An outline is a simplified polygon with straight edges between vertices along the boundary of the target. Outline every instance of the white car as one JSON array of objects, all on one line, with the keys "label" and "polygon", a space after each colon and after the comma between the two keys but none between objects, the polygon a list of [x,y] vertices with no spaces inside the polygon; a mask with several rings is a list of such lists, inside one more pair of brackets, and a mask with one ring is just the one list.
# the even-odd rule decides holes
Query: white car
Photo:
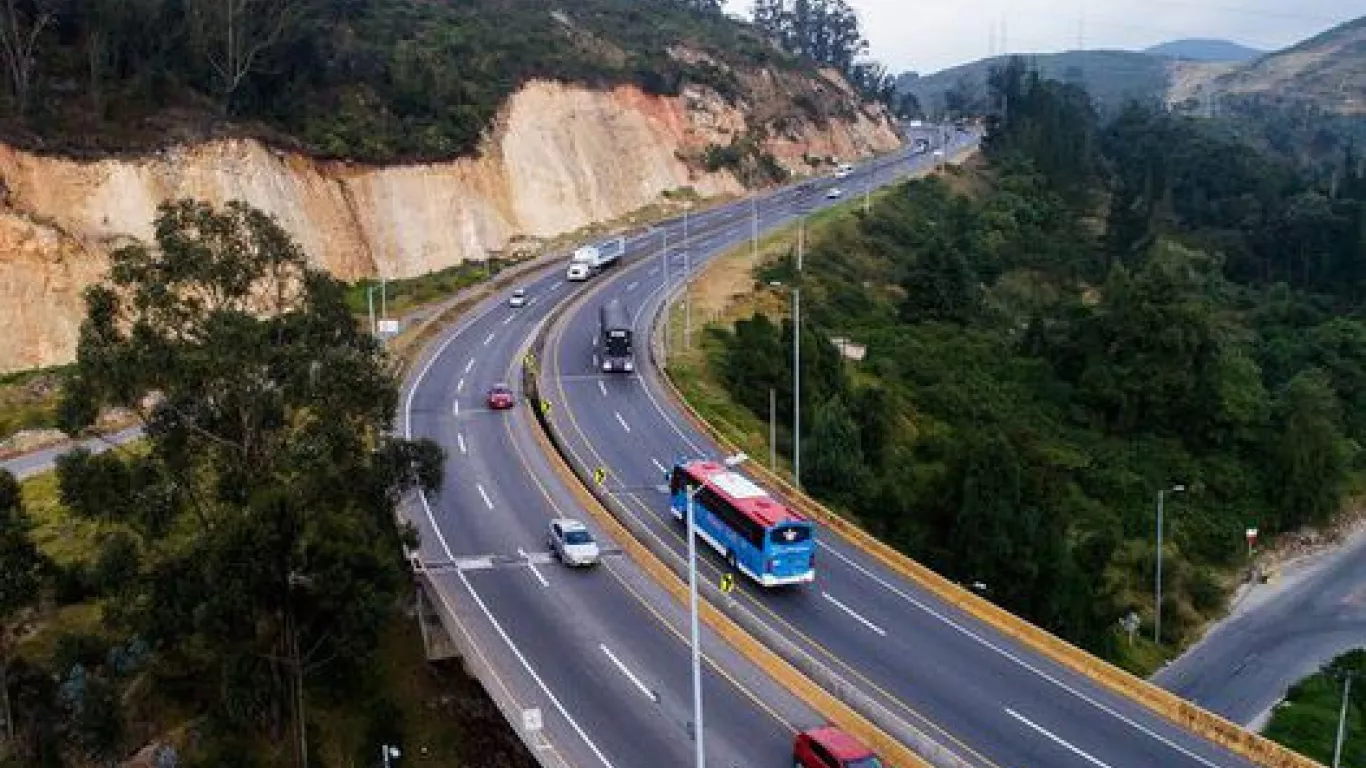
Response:
[{"label": "white car", "polygon": [[597,563],[600,557],[600,550],[596,541],[583,523],[572,519],[562,518],[550,520],[547,543],[552,554],[568,566],[589,566]]},{"label": "white car", "polygon": [[837,187],[832,187],[826,192],[825,197],[827,199],[838,199],[842,197],[843,193],[841,189]]},{"label": "white car", "polygon": [[527,294],[525,288],[517,288],[512,293],[508,301],[509,306],[513,308],[519,308],[525,306],[527,302]]}]

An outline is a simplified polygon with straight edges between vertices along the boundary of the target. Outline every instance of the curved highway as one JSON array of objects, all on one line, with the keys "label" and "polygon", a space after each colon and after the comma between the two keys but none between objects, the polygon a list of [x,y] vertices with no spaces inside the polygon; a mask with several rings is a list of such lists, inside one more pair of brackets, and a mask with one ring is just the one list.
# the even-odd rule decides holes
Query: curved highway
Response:
[{"label": "curved highway", "polygon": [[[509,309],[505,296],[488,300],[434,343],[405,390],[399,427],[409,436],[433,438],[447,449],[445,486],[440,493],[418,498],[412,517],[421,537],[419,556],[438,594],[433,599],[457,618],[497,680],[487,682],[496,698],[512,699],[518,709],[540,709],[549,764],[626,767],[690,765],[691,678],[686,613],[598,533],[606,552],[599,567],[574,571],[551,559],[546,548],[547,523],[553,517],[576,516],[594,529],[531,436],[533,418],[524,407],[492,412],[484,403],[485,391],[499,381],[517,385],[510,368],[554,302],[568,295],[557,264],[552,274],[525,282],[531,304]],[[703,677],[705,742],[709,763],[718,766],[782,765],[790,758],[793,731],[819,723],[819,717],[735,655],[725,643],[705,635],[703,646],[709,662]]]},{"label": "curved highway", "polygon": [[[748,608],[908,722],[934,735],[970,766],[1243,766],[1249,763],[1035,653],[936,598],[832,534],[822,536],[816,584],[767,592],[742,579],[736,594]],[[654,367],[645,363],[645,343],[637,343],[638,376],[600,375],[593,361],[598,306],[617,297],[633,310],[636,339],[646,339],[665,292],[665,270],[657,243],[624,267],[600,277],[550,331],[544,356],[543,395],[553,401],[569,454],[581,466],[608,468],[608,490],[664,544],[681,552],[686,544],[679,525],[668,515],[666,498],[658,489],[666,467],[680,456],[717,456],[720,450],[671,410]],[[795,192],[772,196],[761,203],[762,229],[775,228],[811,208],[829,204],[818,188],[800,199]],[[693,264],[750,238],[749,217],[742,214],[734,223],[691,240]],[[846,192],[859,193],[872,182],[866,168],[839,183]],[[709,549],[705,572],[714,580],[724,570],[721,561]],[[684,263],[676,253],[667,271],[675,283]]]}]

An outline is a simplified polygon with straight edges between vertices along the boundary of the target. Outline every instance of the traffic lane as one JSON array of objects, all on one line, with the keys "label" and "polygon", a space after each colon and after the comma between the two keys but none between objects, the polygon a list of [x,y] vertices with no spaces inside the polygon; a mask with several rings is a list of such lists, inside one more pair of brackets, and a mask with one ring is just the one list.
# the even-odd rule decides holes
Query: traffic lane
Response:
[{"label": "traffic lane", "polygon": [[[789,634],[802,634],[816,654],[856,675],[866,686],[883,688],[882,694],[913,709],[995,759],[1014,762],[1021,758],[1012,743],[989,743],[977,732],[983,701],[967,700],[966,684],[974,683],[978,692],[1013,690],[1028,703],[1031,690],[1053,697],[1041,703],[1017,704],[1017,713],[1041,710],[1068,728],[1049,733],[1092,754],[1107,755],[1125,765],[1136,759],[1162,758],[1164,764],[1201,764],[1200,755],[1219,765],[1242,765],[1230,756],[1139,707],[1092,685],[1087,679],[1000,638],[996,632],[890,573],[878,574],[858,561],[868,560],[834,535],[823,537],[817,585],[837,601],[793,598],[790,594],[753,589],[756,607],[771,611],[771,619],[783,622]],[[624,493],[662,478],[657,466],[646,466],[646,457],[675,455],[660,424],[635,422],[639,440],[602,440],[584,450],[608,467]],[[662,542],[679,552],[687,543],[668,513],[664,495],[654,503],[639,501],[638,517],[655,528]],[[590,435],[614,431],[600,415],[581,415],[580,424]],[[928,684],[941,669],[970,670],[938,685]],[[619,399],[638,399],[638,388],[622,388]],[[570,391],[582,387],[582,380],[564,384]],[[612,412],[615,417],[627,410],[619,401]],[[713,567],[720,568],[719,558],[709,556]],[[1026,735],[1049,738],[1031,729]],[[572,408],[576,398],[571,395],[565,399]]]},{"label": "traffic lane", "polygon": [[[508,635],[517,638],[524,656],[616,766],[691,765],[692,747],[687,728],[692,718],[691,675],[687,645],[661,625],[603,566],[585,571],[556,567],[551,588],[529,587],[518,574],[490,571],[471,576],[489,604],[494,605]],[[704,722],[708,759],[718,765],[762,765],[790,754],[792,732],[708,666],[703,668]]]}]

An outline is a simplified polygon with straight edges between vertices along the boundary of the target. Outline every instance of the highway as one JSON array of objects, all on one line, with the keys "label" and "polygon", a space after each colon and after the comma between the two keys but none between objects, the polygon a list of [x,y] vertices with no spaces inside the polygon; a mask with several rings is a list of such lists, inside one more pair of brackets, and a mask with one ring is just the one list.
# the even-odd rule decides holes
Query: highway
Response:
[{"label": "highway", "polygon": [[[832,534],[822,537],[816,584],[766,592],[745,582],[737,592],[740,602],[904,719],[953,747],[966,765],[989,766],[1240,766],[1249,764],[1022,646],[937,599]],[[584,466],[608,468],[608,488],[663,545],[682,551],[686,538],[668,513],[666,497],[658,490],[665,468],[680,456],[718,456],[720,451],[672,410],[652,366],[641,364],[638,375],[598,374],[593,361],[598,305],[616,296],[634,312],[638,361],[645,362],[645,340],[663,297],[665,268],[658,242],[643,248],[635,241],[630,265],[601,276],[548,334],[542,392],[553,402],[572,459]],[[696,227],[690,241],[692,265],[751,237],[747,206],[743,203],[715,228]],[[829,202],[819,193],[828,180],[803,198],[791,192],[768,197],[760,203],[761,229],[768,230]],[[870,182],[867,168],[838,184],[852,196]],[[708,550],[706,573],[714,580],[724,571],[720,559]],[[676,253],[667,270],[673,280],[679,279],[684,260]],[[671,228],[670,242],[678,243],[681,233]]]},{"label": "highway", "polygon": [[1236,615],[1220,623],[1186,653],[1153,676],[1154,683],[1238,723],[1251,724],[1264,717],[1291,686],[1339,654],[1366,645],[1366,532],[1359,532],[1338,550],[1301,572],[1283,577],[1294,581],[1267,599],[1261,600],[1256,586]]},{"label": "highway", "polygon": [[[520,309],[508,308],[505,295],[489,299],[434,342],[405,387],[400,423],[407,436],[432,438],[447,448],[446,485],[440,493],[419,499],[411,515],[422,541],[419,555],[438,589],[437,602],[458,618],[497,679],[484,681],[493,695],[511,697],[519,709],[540,708],[551,764],[618,766],[682,766],[691,764],[691,683],[686,611],[621,554],[576,504],[532,436],[534,417],[523,407],[491,412],[483,402],[487,388],[501,381],[519,388],[511,367],[552,305],[569,294],[557,264],[551,273],[523,282],[532,303]],[[819,717],[732,652],[725,643],[705,633],[703,647],[711,663],[703,677],[705,741],[709,764],[720,766],[782,765],[789,761],[793,731],[820,723]],[[547,520],[565,515],[584,520],[607,550],[599,567],[573,571],[550,558],[546,545]]]}]

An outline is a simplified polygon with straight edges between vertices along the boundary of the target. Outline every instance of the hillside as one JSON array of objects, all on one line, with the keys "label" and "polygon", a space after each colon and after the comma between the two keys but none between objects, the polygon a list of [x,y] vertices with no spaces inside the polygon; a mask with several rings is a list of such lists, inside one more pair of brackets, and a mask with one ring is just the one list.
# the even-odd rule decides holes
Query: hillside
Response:
[{"label": "hillside", "polygon": [[1224,40],[1195,38],[1167,42],[1144,49],[1142,52],[1151,56],[1190,61],[1217,62],[1248,62],[1261,56],[1266,52]]},{"label": "hillside", "polygon": [[[1085,87],[1102,109],[1116,108],[1131,100],[1148,101],[1158,98],[1167,89],[1168,65],[1163,59],[1137,52],[1113,50],[1109,51],[1071,51],[1053,54],[1021,54],[1045,77],[1079,84]],[[945,109],[948,100],[954,100],[962,112],[985,111],[986,80],[992,69],[1002,66],[1012,57],[1000,56],[980,60],[921,77],[903,76],[898,83],[899,90],[915,95],[924,109],[932,113]]]},{"label": "hillside", "polygon": [[[1228,72],[1212,72],[1209,81],[1195,83],[1191,97],[1212,92],[1223,108],[1235,110],[1258,106],[1292,107],[1311,106],[1318,111],[1353,116],[1366,115],[1366,16],[1339,26],[1287,49],[1268,55]],[[1178,100],[1176,93],[1171,100]]]},{"label": "hillside", "polygon": [[[194,59],[158,59],[146,84],[139,51],[125,51],[98,87],[102,110],[91,112],[91,84],[64,70],[88,44],[81,35],[43,37],[30,113],[20,116],[16,102],[0,100],[0,131],[14,142],[0,148],[0,302],[12,309],[0,342],[0,372],[59,365],[72,359],[84,288],[105,271],[110,249],[149,238],[157,205],[187,195],[217,204],[239,198],[277,217],[315,264],[346,280],[412,277],[472,260],[531,254],[558,237],[660,205],[674,206],[820,170],[833,157],[853,159],[897,147],[898,138],[882,108],[864,105],[843,78],[787,57],[756,38],[746,26],[717,16],[686,12],[663,0],[589,0],[558,10],[532,0],[432,3],[421,0],[332,0],[330,7],[350,9],[333,23],[296,23],[318,36],[270,48],[260,69],[226,100],[195,73]],[[75,15],[62,19],[76,30],[87,21]]]}]

